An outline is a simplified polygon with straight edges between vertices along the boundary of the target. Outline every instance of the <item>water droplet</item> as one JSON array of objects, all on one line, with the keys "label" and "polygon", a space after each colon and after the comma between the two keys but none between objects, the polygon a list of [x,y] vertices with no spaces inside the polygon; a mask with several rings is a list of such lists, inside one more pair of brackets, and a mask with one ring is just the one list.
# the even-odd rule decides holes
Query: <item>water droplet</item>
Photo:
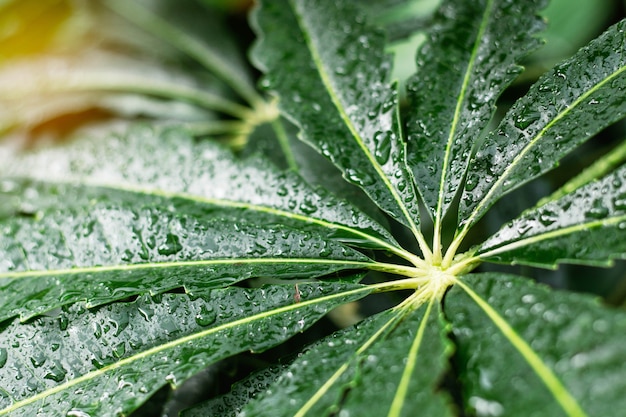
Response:
[{"label": "water droplet", "polygon": [[544,210],[539,216],[539,220],[542,225],[547,227],[554,223],[558,220],[558,218],[555,213],[549,210]]},{"label": "water droplet", "polygon": [[347,180],[357,185],[362,186],[369,186],[374,184],[374,179],[368,174],[364,172],[358,171],[352,168],[348,168],[345,172],[345,176]]},{"label": "water droplet", "polygon": [[46,361],[45,355],[40,357],[32,357],[31,356],[30,361],[35,368],[38,368],[44,365]]},{"label": "water droplet", "polygon": [[618,210],[622,211],[626,210],[626,193],[623,193],[619,195],[613,200],[613,205],[616,210]]},{"label": "water droplet", "polygon": [[602,199],[596,199],[593,204],[590,210],[588,210],[585,214],[586,217],[594,219],[602,219],[606,217],[609,213],[608,208],[604,206]]},{"label": "water droplet", "polygon": [[519,236],[522,236],[530,231],[533,227],[532,223],[530,222],[523,222],[519,224],[518,223],[517,229],[516,229]]},{"label": "water droplet", "polygon": [[69,322],[68,317],[65,315],[60,315],[58,320],[59,322],[59,326],[61,331],[65,331],[67,329]]},{"label": "water droplet", "polygon": [[8,359],[8,352],[6,348],[0,348],[0,368],[2,368],[6,363]]},{"label": "water droplet", "polygon": [[530,126],[533,123],[541,118],[541,113],[537,111],[530,109],[525,109],[522,113],[517,116],[514,123],[517,128],[524,130]]},{"label": "water droplet", "polygon": [[476,187],[478,183],[477,177],[472,175],[467,178],[465,184],[465,191],[469,191],[469,192],[473,191]]},{"label": "water droplet", "polygon": [[382,165],[386,163],[389,159],[390,154],[391,150],[391,145],[393,134],[391,131],[379,131],[374,134],[375,150],[375,157],[378,163]]},{"label": "water droplet", "polygon": [[309,196],[306,196],[304,200],[300,203],[299,209],[306,214],[312,214],[317,211],[318,208],[313,198]]},{"label": "water droplet", "polygon": [[283,197],[287,195],[288,195],[288,190],[286,186],[285,185],[281,185],[277,188],[276,192],[278,196]]},{"label": "water droplet", "polygon": [[217,315],[211,305],[206,305],[201,307],[199,312],[195,315],[195,320],[197,324],[204,327],[210,325],[216,321]]},{"label": "water droplet", "polygon": [[44,379],[48,379],[58,383],[62,382],[65,379],[67,372],[64,368],[57,364],[53,367],[53,368],[48,371],[44,377]]},{"label": "water droplet", "polygon": [[158,253],[165,256],[174,255],[182,250],[182,246],[178,236],[168,232],[165,243],[158,247]]}]

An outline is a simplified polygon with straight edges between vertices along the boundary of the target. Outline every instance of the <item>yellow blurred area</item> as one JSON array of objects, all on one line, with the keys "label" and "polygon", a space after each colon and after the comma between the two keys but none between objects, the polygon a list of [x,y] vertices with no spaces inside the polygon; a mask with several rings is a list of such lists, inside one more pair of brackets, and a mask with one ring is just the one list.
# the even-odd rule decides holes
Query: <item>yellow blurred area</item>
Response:
[{"label": "yellow blurred area", "polygon": [[75,20],[80,14],[78,9],[82,9],[80,2],[69,0],[0,0],[0,62],[19,57],[40,53],[67,42],[71,39],[68,35],[68,28],[76,27]]}]

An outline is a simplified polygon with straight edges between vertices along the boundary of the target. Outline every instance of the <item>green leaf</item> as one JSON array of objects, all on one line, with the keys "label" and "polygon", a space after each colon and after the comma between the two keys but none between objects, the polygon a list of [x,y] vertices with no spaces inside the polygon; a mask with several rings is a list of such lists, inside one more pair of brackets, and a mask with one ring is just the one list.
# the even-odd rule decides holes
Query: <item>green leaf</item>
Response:
[{"label": "green leaf", "polygon": [[437,392],[439,381],[446,368],[446,351],[448,347],[432,300],[418,309],[409,304],[404,307],[383,312],[369,318],[356,326],[334,334],[310,347],[292,363],[282,376],[262,395],[250,402],[241,414],[246,417],[259,416],[301,416],[342,415],[410,416],[417,414],[440,416],[453,416],[446,394]]},{"label": "green leaf", "polygon": [[531,414],[538,417],[567,416],[571,417],[619,415],[626,405],[625,389],[626,356],[623,349],[626,330],[626,314],[605,308],[586,296],[553,291],[518,277],[495,274],[480,274],[472,277],[466,277],[446,295],[445,314],[451,323],[457,347],[456,361],[466,407],[478,416],[514,416]]},{"label": "green leaf", "polygon": [[622,118],[626,113],[626,103],[621,92],[626,86],[626,54],[623,31],[626,21],[622,21],[612,27],[570,59],[559,65],[543,76],[522,99],[518,100],[505,117],[496,131],[491,134],[479,149],[471,162],[460,206],[460,217],[463,233],[477,221],[493,203],[505,194],[554,167],[563,156],[608,125]]},{"label": "green leaf", "polygon": [[121,190],[142,196],[165,197],[193,204],[203,204],[212,215],[273,224],[279,223],[296,229],[313,230],[326,236],[368,247],[382,248],[404,256],[408,256],[385,229],[348,204],[321,191],[316,192],[293,173],[281,173],[261,159],[239,161],[229,152],[210,142],[196,142],[183,131],[172,129],[157,133],[147,129],[134,129],[124,137],[90,138],[61,147],[51,148],[24,155],[13,153],[8,150],[0,152],[0,177],[27,178],[59,184],[72,184]]},{"label": "green leaf", "polygon": [[[314,278],[347,269],[360,269],[369,265],[371,261],[363,255],[336,242],[324,240],[308,232],[293,230],[280,225],[260,225],[207,215],[199,216],[168,211],[165,207],[171,206],[166,198],[152,202],[148,200],[130,207],[114,205],[109,201],[66,210],[55,207],[40,219],[15,217],[3,222],[3,238],[0,244],[0,321],[18,315],[24,320],[61,306],[81,301],[91,307],[143,293],[157,294],[171,289],[183,287],[190,293],[202,288],[224,287],[249,278],[270,276],[277,279]],[[66,192],[62,187],[58,190],[64,199],[75,197],[76,193]]]},{"label": "green leaf", "polygon": [[76,305],[56,318],[44,316],[26,325],[15,321],[2,330],[2,340],[12,340],[12,344],[1,347],[0,390],[0,415],[22,416],[95,415],[113,415],[130,413],[167,382],[175,388],[186,379],[217,360],[246,350],[263,351],[306,329],[330,309],[340,304],[361,298],[371,291],[365,286],[321,283],[300,285],[301,302],[295,303],[293,299],[293,285],[275,286],[257,289],[228,288],[196,294],[195,300],[184,294],[167,294],[155,298],[143,297],[132,303],[111,304],[92,312]]},{"label": "green leaf", "polygon": [[255,372],[232,386],[231,391],[218,397],[207,401],[192,408],[185,410],[181,413],[181,417],[211,417],[215,416],[224,417],[236,417],[245,405],[252,399],[269,388],[286,368],[284,365],[277,365],[268,367],[259,371]]},{"label": "green leaf", "polygon": [[301,137],[341,169],[346,179],[364,189],[374,202],[393,217],[410,228],[422,245],[422,250],[427,250],[418,226],[418,206],[411,176],[404,163],[404,146],[401,140],[398,120],[397,91],[387,84],[391,60],[384,52],[385,42],[383,34],[364,24],[364,16],[348,2],[300,1],[284,1],[263,4],[254,14],[255,26],[262,37],[254,50],[254,61],[266,74],[262,86],[278,92],[281,111],[301,128]]},{"label": "green leaf", "polygon": [[527,211],[504,227],[479,247],[477,254],[481,259],[502,263],[521,264],[553,268],[560,262],[564,262],[602,266],[611,266],[613,258],[626,257],[626,164],[601,180],[588,184],[558,199]]},{"label": "green leaf", "polygon": [[464,177],[473,147],[477,144],[495,110],[495,103],[501,93],[522,70],[517,64],[528,52],[536,48],[540,42],[533,36],[545,26],[535,13],[544,6],[545,0],[526,1],[513,3],[502,0],[481,0],[472,2],[445,1],[435,19],[435,25],[429,32],[429,38],[419,51],[417,57],[418,72],[409,83],[408,88],[411,107],[407,120],[408,162],[417,181],[420,192],[439,228],[442,219],[451,205]]}]

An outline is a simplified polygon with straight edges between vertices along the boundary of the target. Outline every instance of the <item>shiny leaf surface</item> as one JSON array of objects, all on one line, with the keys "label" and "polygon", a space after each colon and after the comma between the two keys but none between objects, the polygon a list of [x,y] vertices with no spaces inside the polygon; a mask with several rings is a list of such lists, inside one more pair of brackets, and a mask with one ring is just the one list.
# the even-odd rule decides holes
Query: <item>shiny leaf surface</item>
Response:
[{"label": "shiny leaf surface", "polygon": [[560,198],[528,211],[505,226],[497,233],[480,246],[476,254],[482,259],[503,263],[523,264],[553,268],[560,262],[587,264],[601,266],[610,266],[613,258],[626,257],[626,164],[613,173],[600,180],[588,184]]},{"label": "shiny leaf surface", "polygon": [[[63,305],[85,300],[90,307],[148,292],[154,294],[180,287],[192,292],[198,288],[224,287],[249,278],[269,276],[288,279],[317,277],[346,269],[362,268],[368,264],[368,258],[336,242],[324,240],[308,232],[299,232],[280,225],[257,225],[226,218],[215,217],[200,204],[195,207],[189,204],[174,209],[175,203],[166,198],[147,199],[110,190],[80,189],[60,186],[53,189],[57,197],[71,203],[70,207],[60,208],[61,202],[31,216],[16,216],[2,222],[3,239],[0,244],[0,320],[17,314],[26,319]],[[26,195],[54,195],[48,187],[31,187],[21,190]],[[113,203],[116,197],[125,204]],[[130,199],[133,205],[124,202],[124,198]]]},{"label": "shiny leaf surface", "polygon": [[362,242],[366,246],[399,251],[395,242],[388,232],[345,202],[338,200],[323,192],[315,192],[295,174],[279,172],[268,163],[259,159],[239,161],[228,151],[210,142],[196,142],[182,130],[172,129],[157,133],[147,128],[133,130],[126,135],[107,139],[93,138],[75,142],[63,147],[54,147],[19,156],[9,149],[0,149],[0,175],[6,178],[25,178],[49,182],[103,187],[137,193],[142,195],[166,197],[205,204],[205,210],[210,210],[214,216],[228,216],[241,215],[257,222],[278,223],[307,230],[315,229],[320,233],[354,243]]},{"label": "shiny leaf surface", "polygon": [[449,208],[463,179],[473,146],[477,144],[495,110],[495,102],[501,93],[522,70],[516,63],[540,43],[534,36],[544,25],[535,14],[546,1],[540,0],[511,3],[505,0],[483,0],[469,2],[445,1],[439,10],[428,39],[418,52],[417,59],[418,71],[408,85],[411,108],[407,121],[408,161],[412,169],[421,194],[430,210],[432,217],[439,223]]},{"label": "shiny leaf surface", "polygon": [[446,368],[445,358],[447,346],[435,304],[431,302],[416,309],[411,306],[396,310],[390,310],[371,317],[356,326],[337,333],[308,348],[259,399],[252,400],[244,409],[240,416],[282,416],[361,415],[411,416],[418,413],[426,415],[453,416],[446,394],[436,392],[438,382]]},{"label": "shiny leaf surface", "polygon": [[294,302],[292,285],[274,286],[251,290],[234,287],[195,294],[193,298],[184,294],[167,294],[156,297],[143,296],[134,302],[113,304],[91,311],[76,305],[56,317],[41,317],[26,325],[15,321],[2,329],[3,340],[13,340],[11,345],[2,347],[0,415],[20,416],[97,415],[113,415],[132,411],[160,387],[168,383],[175,387],[194,374],[217,360],[246,350],[263,351],[304,330],[334,306],[363,297],[370,291],[367,287],[341,284],[302,284],[300,288],[301,302]]},{"label": "shiny leaf surface", "polygon": [[626,380],[622,377],[626,371],[626,355],[623,348],[626,329],[626,315],[606,308],[587,296],[557,292],[518,277],[494,274],[482,274],[463,279],[464,285],[454,287],[446,296],[445,313],[451,323],[458,350],[457,359],[466,407],[478,416],[498,416],[532,415],[536,417],[571,416],[618,416],[626,405],[623,393],[626,388]]},{"label": "shiny leaf surface", "polygon": [[474,224],[496,200],[510,191],[556,166],[561,158],[600,130],[626,115],[626,102],[622,93],[626,87],[626,70],[624,32],[626,22],[622,20],[571,58],[547,73],[531,88],[526,96],[516,102],[498,127],[485,141],[471,161],[460,208],[460,217],[464,230]]},{"label": "shiny leaf surface", "polygon": [[281,111],[301,128],[301,137],[340,168],[347,180],[359,186],[384,210],[410,228],[416,236],[422,235],[418,229],[418,207],[411,177],[404,163],[404,146],[401,141],[398,122],[397,91],[389,85],[390,58],[384,53],[384,35],[368,26],[363,14],[347,1],[336,2],[285,0],[263,4],[254,15],[256,29],[261,37],[254,51],[254,61],[266,74],[262,86],[279,93]]}]

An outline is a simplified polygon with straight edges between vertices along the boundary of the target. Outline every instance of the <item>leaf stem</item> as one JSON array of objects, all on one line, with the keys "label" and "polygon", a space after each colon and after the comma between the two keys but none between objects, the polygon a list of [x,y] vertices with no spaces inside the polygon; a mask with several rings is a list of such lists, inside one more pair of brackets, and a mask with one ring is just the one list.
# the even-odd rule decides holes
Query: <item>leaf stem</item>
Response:
[{"label": "leaf stem", "polygon": [[153,35],[167,42],[196,60],[224,82],[255,108],[266,103],[250,83],[217,54],[206,45],[143,7],[139,6],[134,1],[112,0],[106,0],[105,3],[115,12],[134,23]]},{"label": "leaf stem", "polygon": [[[48,93],[53,94],[67,92],[82,92],[89,91],[112,92],[122,92],[142,94],[165,98],[182,100],[202,107],[208,110],[218,111],[244,120],[250,119],[253,113],[249,108],[211,93],[188,87],[172,82],[160,80],[151,80],[147,78],[141,78],[122,80],[109,80],[91,76],[82,76],[68,81],[57,80],[53,83],[47,83],[45,87],[40,89],[38,84],[29,89],[37,89],[39,93]],[[11,96],[15,98],[17,94],[29,94],[28,90],[18,90],[13,91]]]},{"label": "leaf stem", "polygon": [[275,133],[280,147],[289,168],[291,170],[298,172],[299,168],[290,145],[284,126],[281,119],[277,118],[271,122],[272,127]]}]

